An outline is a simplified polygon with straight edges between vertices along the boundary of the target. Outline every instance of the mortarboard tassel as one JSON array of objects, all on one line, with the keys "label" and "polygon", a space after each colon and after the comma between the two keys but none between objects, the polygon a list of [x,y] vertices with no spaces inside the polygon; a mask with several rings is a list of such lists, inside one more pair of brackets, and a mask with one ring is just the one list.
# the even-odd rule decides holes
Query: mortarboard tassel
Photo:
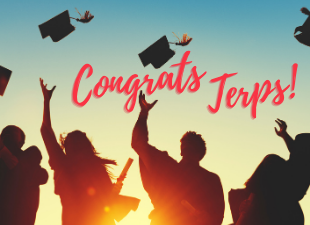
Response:
[{"label": "mortarboard tassel", "polygon": [[86,11],[84,15],[82,16],[77,9],[78,8],[75,8],[80,16],[80,19],[76,18],[69,17],[72,19],[74,19],[79,22],[86,23],[90,22],[94,17],[89,11]]},{"label": "mortarboard tassel", "polygon": [[172,33],[178,38],[179,42],[168,42],[171,44],[179,45],[184,46],[188,45],[192,40],[193,39],[186,34],[188,33],[183,34],[183,38],[180,40],[178,36],[173,32]]}]

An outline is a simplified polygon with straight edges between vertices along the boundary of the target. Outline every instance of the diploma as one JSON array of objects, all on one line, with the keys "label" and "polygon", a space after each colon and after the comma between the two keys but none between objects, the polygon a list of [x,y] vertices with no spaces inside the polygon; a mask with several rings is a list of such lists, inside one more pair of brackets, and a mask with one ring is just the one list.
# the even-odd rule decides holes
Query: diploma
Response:
[{"label": "diploma", "polygon": [[127,162],[122,171],[118,179],[118,180],[123,181],[129,169],[133,162],[133,159],[129,158],[127,161]]},{"label": "diploma", "polygon": [[113,192],[119,194],[122,188],[123,184],[123,182],[131,165],[132,165],[133,159],[129,158],[120,175],[117,180],[118,181],[114,184],[113,191]]}]

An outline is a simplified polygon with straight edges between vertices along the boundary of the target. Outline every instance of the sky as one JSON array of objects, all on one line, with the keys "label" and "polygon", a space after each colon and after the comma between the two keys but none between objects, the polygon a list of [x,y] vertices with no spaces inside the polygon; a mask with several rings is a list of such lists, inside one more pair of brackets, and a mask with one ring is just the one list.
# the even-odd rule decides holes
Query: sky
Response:
[{"label": "sky", "polygon": [[[285,143],[274,133],[275,119],[279,118],[287,122],[289,134],[294,137],[299,133],[309,132],[310,122],[308,115],[310,108],[309,100],[310,68],[310,48],[298,42],[293,35],[295,28],[302,25],[307,17],[299,11],[303,7],[310,7],[309,2],[297,0],[226,1],[161,1],[101,1],[93,0],[85,1],[36,0],[26,1],[0,1],[2,11],[0,49],[0,65],[11,70],[12,75],[4,95],[0,98],[1,112],[0,129],[12,123],[23,129],[26,135],[25,149],[33,144],[38,146],[43,154],[42,167],[46,168],[49,174],[48,183],[40,187],[41,192],[39,209],[37,213],[36,225],[61,225],[61,206],[59,197],[54,194],[53,172],[48,165],[48,156],[40,134],[40,127],[42,122],[43,100],[38,78],[43,78],[50,88],[56,85],[51,104],[52,125],[57,135],[78,129],[86,133],[101,156],[116,160],[118,164],[112,171],[118,177],[129,156],[135,160],[129,171],[121,193],[142,199],[137,212],[132,212],[118,224],[123,225],[146,225],[150,223],[148,215],[152,209],[152,204],[142,186],[138,164],[138,157],[131,147],[131,133],[139,113],[138,102],[132,112],[124,112],[124,106],[129,96],[121,93],[107,91],[103,97],[97,98],[92,97],[84,107],[77,107],[72,101],[72,88],[77,75],[84,64],[91,64],[94,73],[87,79],[83,76],[78,96],[81,101],[103,76],[128,79],[131,75],[137,74],[141,80],[147,74],[156,81],[161,73],[165,71],[177,74],[178,68],[169,67],[180,62],[184,53],[190,51],[188,59],[191,63],[185,67],[184,79],[188,77],[192,68],[196,66],[198,75],[208,72],[200,81],[200,89],[192,94],[186,90],[180,94],[166,88],[156,91],[151,95],[146,97],[147,101],[159,101],[149,114],[149,142],[161,150],[166,150],[175,160],[180,160],[180,139],[185,132],[191,130],[201,134],[207,144],[207,154],[201,162],[201,166],[219,175],[223,186],[226,204],[223,224],[231,223],[232,219],[228,201],[228,193],[230,189],[241,188],[265,155],[275,153],[287,160],[289,156]],[[262,84],[269,79],[273,87],[278,79],[283,87],[292,84],[292,66],[294,62],[298,64],[295,89],[289,88],[284,94],[285,98],[282,104],[276,106],[271,103],[276,94],[272,92],[264,103],[258,103],[256,119],[251,118],[251,105],[245,108],[241,107],[241,98],[234,108],[225,107],[225,96],[230,87],[242,88],[252,94],[255,83]],[[171,45],[171,49],[175,50],[175,56],[157,70],[151,65],[144,67],[137,55],[165,34],[170,42],[178,41],[172,32],[180,36],[185,32],[194,40],[186,47]],[[76,30],[55,44],[49,37],[42,39],[38,26],[67,9],[71,17],[78,17],[75,7],[82,13],[88,10],[96,17],[87,25],[71,20]],[[219,111],[213,115],[206,107],[210,105],[214,107],[220,83],[210,83],[211,79],[221,76],[225,73],[238,73],[226,81],[223,100]],[[307,194],[300,203],[304,212],[306,225],[310,225],[310,199]],[[296,94],[292,100],[288,98],[292,92]]]}]

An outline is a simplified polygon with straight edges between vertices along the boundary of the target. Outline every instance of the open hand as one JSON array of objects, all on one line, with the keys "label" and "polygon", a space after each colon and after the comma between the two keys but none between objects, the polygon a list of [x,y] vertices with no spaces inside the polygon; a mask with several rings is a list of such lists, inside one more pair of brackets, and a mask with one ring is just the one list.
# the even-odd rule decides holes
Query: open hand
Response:
[{"label": "open hand", "polygon": [[142,91],[140,91],[139,98],[139,102],[141,110],[141,112],[145,112],[146,113],[153,108],[155,104],[156,104],[158,100],[156,100],[152,103],[147,103],[145,99],[145,94],[142,93]]},{"label": "open hand", "polygon": [[279,125],[280,130],[278,131],[276,127],[275,126],[275,131],[278,136],[283,137],[286,133],[287,126],[285,122],[285,121],[278,119],[274,121]]},{"label": "open hand", "polygon": [[51,99],[54,89],[55,91],[56,86],[55,86],[50,90],[47,89],[47,84],[44,85],[43,81],[44,82],[42,78],[40,78],[40,83],[42,91],[44,97],[44,101],[45,100],[49,101]]}]

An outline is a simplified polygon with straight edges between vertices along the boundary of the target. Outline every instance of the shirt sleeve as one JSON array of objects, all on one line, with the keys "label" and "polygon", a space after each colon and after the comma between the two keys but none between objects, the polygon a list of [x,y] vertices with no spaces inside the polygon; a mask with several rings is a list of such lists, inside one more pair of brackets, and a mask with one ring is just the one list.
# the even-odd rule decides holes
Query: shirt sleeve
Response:
[{"label": "shirt sleeve", "polygon": [[147,119],[147,115],[144,115],[140,113],[139,117],[137,121],[133,130],[132,137],[132,147],[136,152],[139,156],[148,171],[151,171],[151,169],[154,165],[154,154],[158,153],[160,151],[155,148],[155,147],[150,145],[148,142],[148,138]]}]

